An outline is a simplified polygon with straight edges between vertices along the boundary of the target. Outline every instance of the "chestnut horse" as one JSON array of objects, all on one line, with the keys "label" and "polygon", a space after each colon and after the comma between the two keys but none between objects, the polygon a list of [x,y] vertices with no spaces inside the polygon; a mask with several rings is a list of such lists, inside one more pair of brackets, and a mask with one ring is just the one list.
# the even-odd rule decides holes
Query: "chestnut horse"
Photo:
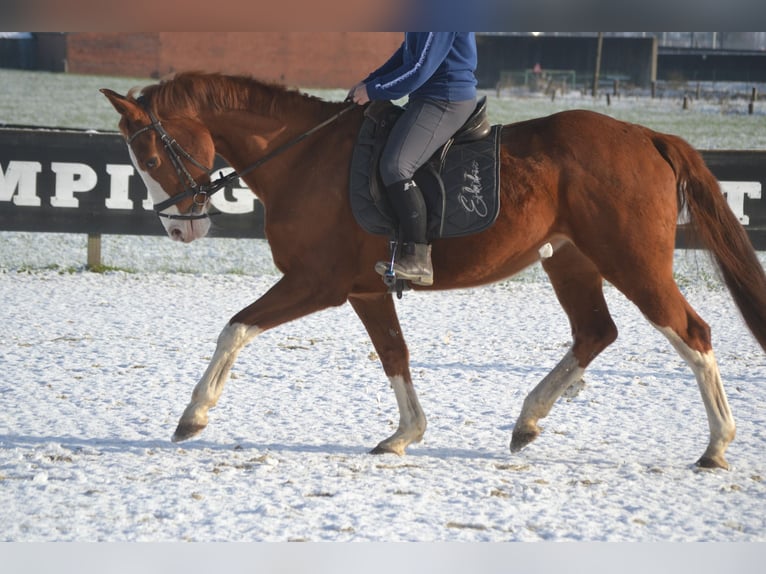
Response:
[{"label": "chestnut horse", "polygon": [[[748,238],[699,154],[682,139],[588,111],[569,111],[502,127],[500,212],[492,227],[471,236],[436,240],[433,244],[434,284],[429,289],[468,288],[502,280],[540,260],[571,325],[573,344],[555,367],[526,397],[511,437],[510,450],[516,452],[539,436],[538,420],[546,416],[557,399],[618,335],[602,291],[604,279],[619,289],[671,343],[695,375],[709,421],[709,443],[697,465],[728,468],[724,454],[736,431],[712,348],[710,329],[685,300],[673,279],[674,246],[678,215],[685,208],[696,237],[711,253],[749,329],[766,351],[766,277]],[[266,330],[317,311],[349,302],[368,332],[395,394],[400,416],[397,431],[377,445],[372,452],[404,454],[408,445],[421,440],[427,425],[412,382],[408,350],[397,317],[394,298],[374,269],[375,262],[389,257],[387,238],[365,232],[354,219],[349,200],[349,165],[364,110],[347,103],[327,101],[246,77],[186,72],[127,96],[101,90],[121,116],[118,128],[126,138],[133,163],[141,175],[171,238],[188,243],[207,234],[207,196],[215,189],[208,172],[217,152],[236,170],[265,207],[265,233],[282,278],[259,299],[233,316],[220,333],[215,352],[179,421],[173,441],[187,440],[207,427],[209,409],[217,403],[235,359],[244,346]]]}]

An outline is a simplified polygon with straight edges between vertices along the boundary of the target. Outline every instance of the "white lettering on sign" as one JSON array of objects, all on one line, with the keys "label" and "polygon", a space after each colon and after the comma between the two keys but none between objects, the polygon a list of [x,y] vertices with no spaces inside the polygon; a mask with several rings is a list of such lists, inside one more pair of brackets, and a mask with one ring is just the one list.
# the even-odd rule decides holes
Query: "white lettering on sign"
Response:
[{"label": "white lettering on sign", "polygon": [[[212,205],[222,212],[232,214],[240,214],[252,212],[254,209],[255,196],[247,186],[243,184],[242,180],[238,178],[239,187],[232,187],[233,201],[227,200],[224,194],[220,192],[211,196],[211,201]],[[221,175],[226,175],[234,171],[232,168],[226,168],[217,171],[211,180],[214,180]]]},{"label": "white lettering on sign", "polygon": [[129,184],[130,178],[135,172],[133,166],[129,165],[123,165],[107,164],[106,171],[110,176],[110,188],[109,195],[105,202],[106,207],[110,209],[133,209],[133,203],[129,198]]},{"label": "white lettering on sign", "polygon": [[[20,161],[9,161],[5,170],[0,162],[0,201],[12,202],[17,206],[34,207],[41,207],[41,199],[38,195],[38,174],[43,173],[43,166],[40,162]],[[84,163],[52,162],[49,169],[55,174],[54,195],[49,199],[52,207],[73,209],[79,207],[79,200],[74,194],[92,192],[98,184],[98,175],[92,167]],[[135,172],[134,166],[126,164],[106,164],[106,172],[109,177],[109,186],[108,195],[103,199],[106,209],[125,210],[135,209],[130,196],[130,181]],[[257,198],[241,180],[236,179],[237,186],[232,187],[229,199],[223,191],[211,196],[211,202],[219,211],[229,214],[243,214],[253,212]],[[153,203],[146,192],[141,204],[143,209],[149,211],[153,210]],[[228,167],[216,171],[211,179],[233,172],[232,168]]]},{"label": "white lettering on sign", "polygon": [[75,192],[86,192],[92,190],[96,185],[98,180],[96,172],[88,164],[76,163],[51,162],[51,169],[56,175],[55,194],[51,199],[51,203],[52,207],[73,208],[79,207],[79,200],[73,196]]},{"label": "white lettering on sign", "polygon": [[744,212],[744,200],[745,196],[751,199],[761,199],[762,186],[760,182],[720,181],[721,189],[725,196],[730,207],[739,220],[742,225],[749,225],[749,218]]},{"label": "white lettering on sign", "polygon": [[[744,201],[745,195],[751,199],[761,199],[761,182],[731,181],[719,181],[720,188],[733,212],[743,226],[749,225],[749,217],[744,214]],[[684,208],[679,214],[678,221],[678,225],[689,224],[689,219],[688,212],[685,205]]]},{"label": "white lettering on sign", "polygon": [[14,204],[20,206],[32,206],[37,207],[41,205],[41,201],[37,194],[36,186],[37,176],[42,170],[42,164],[38,162],[18,161],[10,161],[6,170],[4,171],[0,163],[0,201],[13,201]]}]

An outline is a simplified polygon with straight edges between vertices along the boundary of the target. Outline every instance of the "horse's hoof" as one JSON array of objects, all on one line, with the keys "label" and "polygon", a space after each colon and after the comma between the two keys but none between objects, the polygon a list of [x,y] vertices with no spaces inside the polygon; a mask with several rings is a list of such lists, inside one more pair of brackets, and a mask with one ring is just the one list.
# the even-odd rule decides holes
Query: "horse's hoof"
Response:
[{"label": "horse's hoof", "polygon": [[697,461],[696,465],[701,468],[710,469],[718,469],[729,470],[729,466],[726,460],[722,456],[718,456],[712,457],[704,455]]},{"label": "horse's hoof", "polygon": [[189,424],[179,423],[173,435],[171,440],[175,443],[190,439],[200,433],[207,425],[193,424]]},{"label": "horse's hoof", "polygon": [[385,445],[381,443],[368,452],[371,454],[375,455],[390,454],[395,454],[401,456],[404,454],[404,450],[398,450],[390,446]]},{"label": "horse's hoof", "polygon": [[538,437],[541,432],[537,429],[533,429],[531,430],[514,430],[512,434],[512,438],[510,446],[510,449],[512,453],[518,452]]}]

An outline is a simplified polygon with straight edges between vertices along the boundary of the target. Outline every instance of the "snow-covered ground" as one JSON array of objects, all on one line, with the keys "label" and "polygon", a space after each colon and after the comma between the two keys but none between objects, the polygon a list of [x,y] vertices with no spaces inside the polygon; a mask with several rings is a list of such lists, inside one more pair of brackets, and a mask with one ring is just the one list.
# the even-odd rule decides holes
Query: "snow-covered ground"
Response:
[{"label": "snow-covered ground", "polygon": [[208,239],[182,246],[162,237],[104,237],[103,260],[117,270],[99,274],[82,271],[86,244],[83,236],[2,232],[0,236],[0,366],[0,540],[15,541],[766,541],[766,361],[702,254],[677,251],[677,279],[689,301],[712,326],[717,355],[739,431],[728,452],[731,471],[702,471],[692,466],[708,442],[704,408],[691,372],[669,345],[616,290],[607,285],[606,294],[621,335],[591,366],[580,394],[560,400],[546,420],[542,436],[519,454],[510,454],[507,444],[525,394],[564,354],[570,342],[568,324],[539,265],[511,280],[474,290],[439,293],[407,293],[397,305],[411,352],[413,377],[430,425],[424,440],[404,457],[368,455],[367,450],[394,430],[398,419],[394,397],[364,330],[347,304],[263,333],[242,352],[208,427],[197,440],[174,445],[169,439],[227,319],[278,279],[263,240]]}]

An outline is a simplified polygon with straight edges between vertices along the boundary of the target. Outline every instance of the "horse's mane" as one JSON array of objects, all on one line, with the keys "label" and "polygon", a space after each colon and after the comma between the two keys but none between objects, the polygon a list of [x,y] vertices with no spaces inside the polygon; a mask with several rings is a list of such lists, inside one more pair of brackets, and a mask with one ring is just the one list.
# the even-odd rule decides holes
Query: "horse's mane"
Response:
[{"label": "horse's mane", "polygon": [[[278,84],[261,81],[250,76],[191,71],[179,73],[156,84],[149,85],[140,90],[140,95],[155,109],[171,110],[179,115],[192,115],[202,109],[227,110],[258,110],[269,115],[273,115],[298,109],[320,110],[331,103],[321,99]],[[135,97],[136,88],[128,94]]]}]

